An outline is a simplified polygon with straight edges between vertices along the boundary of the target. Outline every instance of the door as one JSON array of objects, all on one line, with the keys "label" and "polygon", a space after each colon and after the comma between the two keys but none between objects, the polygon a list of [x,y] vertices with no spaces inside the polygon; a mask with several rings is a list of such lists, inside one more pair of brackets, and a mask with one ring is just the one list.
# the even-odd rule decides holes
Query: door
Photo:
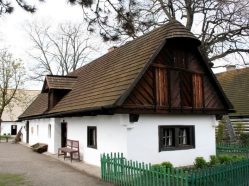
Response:
[{"label": "door", "polygon": [[17,125],[11,125],[11,135],[16,135],[17,133]]},{"label": "door", "polygon": [[67,134],[67,123],[66,122],[62,122],[61,125],[61,147],[65,147],[66,146]]},{"label": "door", "polygon": [[29,141],[29,121],[27,121],[26,124],[26,142],[28,145]]}]

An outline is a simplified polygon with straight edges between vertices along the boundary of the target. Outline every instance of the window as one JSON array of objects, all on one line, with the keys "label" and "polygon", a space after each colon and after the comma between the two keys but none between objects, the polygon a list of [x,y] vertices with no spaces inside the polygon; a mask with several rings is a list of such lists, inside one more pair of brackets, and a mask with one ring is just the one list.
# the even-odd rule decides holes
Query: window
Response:
[{"label": "window", "polygon": [[51,124],[49,124],[48,127],[48,138],[51,138]]},{"label": "window", "polygon": [[186,149],[190,149],[195,147],[195,143],[194,126],[159,126],[159,151],[175,150]]},{"label": "window", "polygon": [[97,149],[97,128],[94,126],[88,126],[87,129],[87,145],[88,147]]}]

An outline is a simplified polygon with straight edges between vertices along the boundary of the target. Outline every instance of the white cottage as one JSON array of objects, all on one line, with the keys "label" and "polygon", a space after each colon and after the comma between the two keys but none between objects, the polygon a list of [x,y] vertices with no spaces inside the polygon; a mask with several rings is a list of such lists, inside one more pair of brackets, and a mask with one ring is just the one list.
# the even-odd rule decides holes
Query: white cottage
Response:
[{"label": "white cottage", "polygon": [[125,157],[129,159],[153,163],[159,163],[163,161],[170,161],[176,166],[191,165],[197,156],[202,156],[207,159],[215,153],[215,134],[216,118],[229,112],[232,107],[219,85],[206,60],[201,54],[198,48],[200,41],[182,25],[178,21],[173,21],[148,33],[112,51],[71,73],[66,76],[46,76],[43,88],[39,96],[19,118],[26,123],[26,143],[33,144],[38,142],[47,143],[49,152],[56,153],[58,148],[64,146],[67,139],[79,140],[81,159],[89,164],[100,165],[100,153],[123,152]]},{"label": "white cottage", "polygon": [[18,116],[24,112],[27,107],[31,104],[39,93],[39,91],[33,90],[18,89],[17,91],[16,89],[16,97],[19,99],[12,99],[10,103],[6,106],[2,115],[1,128],[1,135],[10,135],[15,136],[21,128],[25,126],[22,122],[16,121],[18,120]]}]

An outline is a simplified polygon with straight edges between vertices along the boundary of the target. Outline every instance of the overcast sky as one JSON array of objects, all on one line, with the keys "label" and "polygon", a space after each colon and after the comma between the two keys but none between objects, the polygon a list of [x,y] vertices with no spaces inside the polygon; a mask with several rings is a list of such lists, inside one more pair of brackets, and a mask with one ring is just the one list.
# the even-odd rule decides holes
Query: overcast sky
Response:
[{"label": "overcast sky", "polygon": [[[36,22],[47,23],[55,26],[61,23],[65,22],[80,23],[83,21],[83,17],[81,9],[79,6],[70,6],[66,0],[48,0],[44,3],[37,3],[36,5],[37,9],[36,13],[32,14],[26,12],[22,9],[20,7],[16,7],[14,13],[10,14],[0,17],[0,47],[7,47],[14,54],[16,58],[21,58],[25,64],[28,71],[32,63],[32,58],[28,56],[27,52],[31,49],[31,44],[27,35],[25,31],[25,24],[35,21]],[[107,50],[111,45],[104,44],[100,38],[95,41],[99,47],[101,43],[101,49],[97,55],[91,58],[95,58],[107,52]],[[26,86],[26,88],[31,89],[41,89],[42,83],[33,82],[31,86]],[[216,72],[221,71],[218,69],[213,70]],[[32,3],[34,1],[28,1]],[[14,0],[11,2],[15,3]]]},{"label": "overcast sky", "polygon": [[[78,23],[82,23],[83,18],[82,17],[82,12],[80,6],[72,6],[67,3],[66,0],[48,0],[44,3],[37,3],[36,5],[37,9],[36,13],[32,14],[24,11],[24,10],[17,6],[12,14],[8,14],[0,17],[0,48],[5,47],[9,48],[16,58],[21,58],[25,64],[28,71],[31,64],[32,66],[32,60],[27,53],[31,48],[32,44],[29,41],[29,39],[25,30],[25,24],[35,21],[36,22],[47,23],[55,26],[60,23],[67,22]],[[97,57],[106,53],[109,46],[102,44],[101,49],[96,57]],[[42,84],[40,83],[33,82],[31,87],[26,88],[33,89],[41,89]],[[102,43],[101,37],[96,41]],[[28,1],[32,3],[34,1]],[[14,3],[16,1],[11,1]]]}]

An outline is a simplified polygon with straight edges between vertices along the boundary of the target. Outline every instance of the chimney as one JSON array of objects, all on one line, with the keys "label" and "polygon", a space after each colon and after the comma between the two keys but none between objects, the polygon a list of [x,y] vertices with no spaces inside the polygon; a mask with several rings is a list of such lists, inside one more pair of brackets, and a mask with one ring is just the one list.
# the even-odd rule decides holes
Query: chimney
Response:
[{"label": "chimney", "polygon": [[108,51],[109,52],[110,52],[116,49],[118,47],[115,46],[113,46],[109,48]]},{"label": "chimney", "polygon": [[236,65],[227,65],[226,67],[226,71],[231,71],[236,69]]}]

